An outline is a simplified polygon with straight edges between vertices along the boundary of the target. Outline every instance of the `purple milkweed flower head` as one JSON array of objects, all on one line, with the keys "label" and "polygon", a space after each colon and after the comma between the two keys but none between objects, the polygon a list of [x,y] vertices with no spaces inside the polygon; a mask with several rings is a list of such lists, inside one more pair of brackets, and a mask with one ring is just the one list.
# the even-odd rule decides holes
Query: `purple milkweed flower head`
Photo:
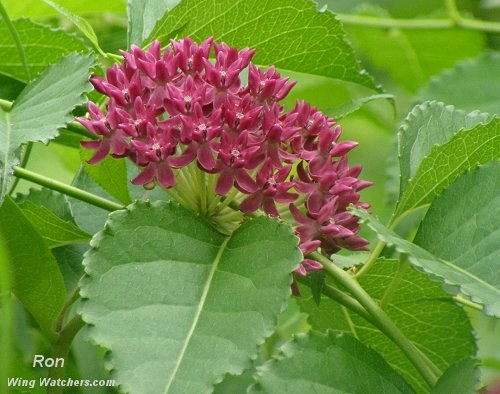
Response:
[{"label": "purple milkweed flower head", "polygon": [[[241,221],[242,215],[261,210],[266,214],[288,221],[293,225],[300,240],[299,246],[305,256],[319,248],[327,256],[342,249],[365,250],[369,242],[359,236],[359,220],[348,211],[349,205],[368,208],[368,204],[361,202],[359,192],[372,184],[359,178],[361,166],[349,166],[347,154],[358,145],[352,141],[340,141],[341,126],[306,102],[298,101],[290,111],[286,111],[281,103],[296,83],[281,76],[273,66],[264,70],[251,63],[255,51],[247,48],[240,50],[209,38],[199,45],[187,37],[178,41],[173,40],[163,52],[159,41],[153,42],[146,51],[134,45],[128,51],[121,51],[124,61],[107,69],[105,77],[93,76],[91,82],[97,91],[110,98],[102,108],[89,101],[87,116],[78,118],[79,122],[96,136],[96,140],[82,141],[84,147],[95,151],[88,163],[97,163],[110,154],[117,158],[129,157],[139,169],[132,183],[149,187],[153,183],[175,192],[174,196],[190,195],[179,201],[192,209],[198,209],[219,224],[221,231],[232,229],[223,219]],[[295,273],[306,276],[307,271],[321,269],[321,264],[306,257]],[[248,82],[245,86],[240,75],[248,69]],[[200,198],[193,198],[192,192],[203,188]],[[239,208],[241,216],[234,218],[234,207]]]}]

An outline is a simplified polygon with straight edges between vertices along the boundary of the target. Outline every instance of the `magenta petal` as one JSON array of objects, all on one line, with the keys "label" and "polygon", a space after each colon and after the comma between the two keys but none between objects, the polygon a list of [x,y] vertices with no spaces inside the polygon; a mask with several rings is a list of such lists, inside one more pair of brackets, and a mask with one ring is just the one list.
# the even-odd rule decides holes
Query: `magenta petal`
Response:
[{"label": "magenta petal", "polygon": [[234,174],[232,170],[228,169],[221,173],[217,181],[216,186],[216,192],[218,195],[225,196],[229,191],[232,187],[234,182]]},{"label": "magenta petal", "polygon": [[318,262],[314,260],[308,259],[304,259],[304,262],[303,260],[302,265],[305,269],[307,271],[319,270],[323,268],[323,266]]},{"label": "magenta petal", "polygon": [[238,185],[241,189],[247,193],[255,193],[258,189],[258,187],[256,183],[251,177],[245,170],[238,170],[236,173],[236,181]]},{"label": "magenta petal", "polygon": [[262,197],[260,193],[256,193],[249,196],[244,200],[241,203],[239,208],[242,212],[246,213],[250,213],[256,211],[259,207],[262,201]]},{"label": "magenta petal", "polygon": [[198,155],[198,161],[203,168],[209,171],[213,170],[216,164],[216,162],[209,144],[205,143],[206,144],[202,144],[199,148]]},{"label": "magenta petal", "polygon": [[83,140],[81,141],[80,142],[81,146],[82,146],[87,149],[97,149],[100,145],[102,142],[102,140]]},{"label": "magenta petal", "polygon": [[97,150],[94,154],[86,163],[93,164],[97,163],[101,161],[106,157],[110,150],[110,143],[109,139],[104,139],[100,141],[101,143]]},{"label": "magenta petal", "polygon": [[170,156],[169,161],[172,167],[176,168],[180,168],[184,167],[193,161],[196,157],[196,146],[194,145],[190,145],[180,156],[176,157],[171,157]]},{"label": "magenta petal", "polygon": [[154,179],[156,171],[155,172],[155,167],[154,163],[149,163],[131,182],[136,185],[141,185],[149,183]]},{"label": "magenta petal", "polygon": [[157,178],[159,183],[166,189],[168,189],[172,187],[175,183],[175,177],[173,172],[168,163],[164,162],[162,162],[156,166]]},{"label": "magenta petal", "polygon": [[263,204],[264,212],[269,215],[274,217],[278,217],[280,216],[275,204],[272,198],[265,198],[263,202]]}]

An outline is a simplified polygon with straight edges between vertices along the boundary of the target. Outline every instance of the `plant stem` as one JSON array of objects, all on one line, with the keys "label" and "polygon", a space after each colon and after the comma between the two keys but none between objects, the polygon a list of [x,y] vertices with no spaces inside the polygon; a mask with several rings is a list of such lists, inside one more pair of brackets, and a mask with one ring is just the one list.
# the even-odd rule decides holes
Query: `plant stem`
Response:
[{"label": "plant stem", "polygon": [[14,175],[19,178],[21,178],[67,195],[109,211],[113,211],[123,209],[124,206],[78,188],[66,184],[44,176],[25,169],[20,167],[14,167]]},{"label": "plant stem", "polygon": [[380,254],[384,248],[386,244],[382,241],[378,240],[376,245],[375,247],[371,253],[368,258],[357,273],[356,278],[358,279],[371,269],[373,265],[377,260]]},{"label": "plant stem", "polygon": [[200,170],[199,172],[198,170],[199,178],[199,183],[200,191],[199,189],[200,201],[200,210],[203,215],[207,215],[207,192],[206,177],[205,172]]},{"label": "plant stem", "polygon": [[458,295],[453,296],[454,301],[463,305],[466,306],[470,307],[479,311],[483,312],[483,308],[481,305],[467,299],[460,294],[456,294]]},{"label": "plant stem", "polygon": [[12,107],[13,103],[10,101],[2,99],[0,99],[0,108],[5,111],[10,111],[10,110]]},{"label": "plant stem", "polygon": [[317,252],[313,252],[307,257],[317,261],[322,264],[326,272],[343,285],[351,294],[364,308],[382,331],[403,351],[406,356],[412,363],[430,387],[434,386],[438,378],[434,372],[438,368],[429,366],[429,360],[423,357],[417,347],[410,341],[406,337],[392,321],[389,317],[352,276],[334,264],[327,258]]},{"label": "plant stem", "polygon": [[[63,367],[58,366],[49,368],[49,372],[48,374],[49,378],[56,380],[65,378],[67,360],[71,343],[78,332],[85,324],[79,315],[77,315],[69,321],[61,331],[52,353],[52,359],[62,358],[65,362]],[[49,387],[47,392],[50,394],[63,394],[63,386],[56,386],[54,387]]]},{"label": "plant stem", "polygon": [[0,0],[0,14],[6,25],[14,41],[25,73],[28,82],[32,79],[30,73],[27,63],[23,44],[22,43],[16,29],[12,23],[4,6],[2,1]]},{"label": "plant stem", "polygon": [[[228,194],[226,197],[218,207],[218,212],[222,211],[225,208],[229,206],[231,206],[231,204],[234,200],[236,196],[239,192],[234,186],[233,188]],[[239,205],[238,203],[238,207],[236,210],[240,211],[239,210]]]},{"label": "plant stem", "polygon": [[[322,293],[331,299],[346,307],[357,314],[362,317],[373,325],[377,326],[377,325],[372,318],[360,303],[349,295],[334,287],[325,283],[322,289]],[[311,284],[309,282],[306,278],[300,275],[296,275],[294,276],[297,281],[310,287]]]},{"label": "plant stem", "polygon": [[65,302],[56,322],[56,331],[57,333],[61,332],[64,323],[64,319],[69,308],[73,303],[79,296],[79,287],[78,285],[74,287],[74,288],[68,295],[66,298]]},{"label": "plant stem", "polygon": [[345,24],[384,28],[415,29],[446,29],[456,27],[472,30],[477,30],[492,33],[500,33],[500,23],[491,21],[487,21],[471,18],[465,18],[460,13],[455,0],[445,0],[445,2],[448,14],[448,18],[444,19],[398,19],[379,17],[364,16],[358,15],[338,14],[337,17],[341,22]]},{"label": "plant stem", "polygon": [[453,27],[455,24],[452,20],[448,19],[399,19],[378,17],[344,14],[336,14],[337,17],[343,24],[383,28],[419,29],[445,29]]},{"label": "plant stem", "polygon": [[391,282],[387,288],[380,302],[380,307],[385,310],[390,300],[395,292],[398,288],[404,275],[406,271],[409,267],[409,263],[407,260],[406,255],[400,259],[398,270],[394,276]]},{"label": "plant stem", "polygon": [[[22,162],[20,163],[20,167],[25,168],[27,165],[33,146],[33,142],[29,141],[27,145],[23,156]],[[9,195],[10,194],[12,194],[15,190],[19,182],[20,178],[16,177],[10,189]]]}]

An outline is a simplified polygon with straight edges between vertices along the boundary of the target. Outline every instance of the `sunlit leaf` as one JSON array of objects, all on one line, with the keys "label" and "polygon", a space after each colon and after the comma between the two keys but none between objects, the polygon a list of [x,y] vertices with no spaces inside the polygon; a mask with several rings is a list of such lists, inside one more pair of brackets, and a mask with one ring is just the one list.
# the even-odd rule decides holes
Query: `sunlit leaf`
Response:
[{"label": "sunlit leaf", "polygon": [[221,235],[204,220],[175,204],[162,202],[152,204],[139,202],[125,210],[112,213],[103,231],[94,238],[92,251],[87,254],[84,262],[88,276],[82,285],[81,294],[84,299],[81,310],[83,318],[90,326],[89,334],[93,340],[111,351],[110,361],[114,370],[114,376],[124,391],[147,393],[201,393],[210,392],[214,383],[221,380],[225,373],[239,374],[250,365],[250,357],[256,355],[257,347],[273,330],[277,316],[284,306],[290,293],[291,271],[296,268],[302,257],[297,247],[297,240],[288,227],[264,216],[247,222],[228,237]]}]

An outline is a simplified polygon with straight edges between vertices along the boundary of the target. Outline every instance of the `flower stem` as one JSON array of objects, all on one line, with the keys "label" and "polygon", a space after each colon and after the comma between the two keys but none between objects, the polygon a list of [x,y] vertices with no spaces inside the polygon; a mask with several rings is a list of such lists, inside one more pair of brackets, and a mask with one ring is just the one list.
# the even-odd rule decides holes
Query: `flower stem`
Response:
[{"label": "flower stem", "polygon": [[83,190],[66,184],[44,176],[25,169],[20,167],[14,167],[14,175],[19,178],[24,179],[37,184],[59,192],[61,193],[75,198],[106,210],[111,211],[119,210],[125,208],[120,204],[116,203]]},{"label": "flower stem", "polygon": [[436,373],[437,367],[429,365],[430,360],[422,355],[418,348],[405,336],[382,309],[349,273],[338,267],[327,258],[317,252],[313,252],[307,257],[317,261],[322,264],[326,272],[346,288],[351,294],[362,306],[371,317],[378,327],[400,348],[415,367],[430,387],[433,387],[437,381],[438,377]]},{"label": "flower stem", "polygon": [[368,258],[357,273],[356,278],[358,279],[371,269],[371,268],[378,258],[385,246],[384,242],[379,240],[376,245],[372,252],[370,254]]},{"label": "flower stem", "polygon": [[[228,194],[221,204],[218,207],[218,212],[222,211],[222,210],[230,205],[234,200],[236,196],[239,192],[234,186],[233,188]],[[239,212],[239,207],[238,210]]]},{"label": "flower stem", "polygon": [[380,307],[385,310],[393,295],[398,288],[404,275],[409,267],[409,263],[406,256],[402,256],[400,260],[398,270],[392,279],[391,283],[389,285],[386,289],[384,294],[380,302]]},{"label": "flower stem", "polygon": [[203,215],[207,215],[207,190],[206,179],[206,175],[204,171],[199,170],[198,172],[200,193],[200,210]]},{"label": "flower stem", "polygon": [[454,301],[463,305],[466,306],[470,307],[479,311],[483,312],[483,308],[481,305],[467,299],[462,295],[460,294],[456,294],[458,295],[453,296]]},{"label": "flower stem", "polygon": [[443,19],[401,19],[345,14],[337,14],[337,18],[345,25],[351,25],[381,28],[416,29],[423,29],[427,30],[434,29],[448,29],[456,27],[471,30],[477,30],[492,33],[500,33],[500,23],[496,22],[462,17],[457,8],[454,0],[446,0],[449,18]]},{"label": "flower stem", "polygon": [[369,27],[388,28],[415,29],[444,29],[453,27],[456,24],[450,19],[399,19],[379,17],[345,14],[336,14],[337,18],[344,24],[349,25],[365,26]]},{"label": "flower stem", "polygon": [[[23,155],[22,162],[20,163],[20,167],[25,168],[27,165],[33,146],[33,141],[32,143],[31,141],[27,143],[26,148]],[[11,187],[10,190],[9,194],[12,194],[15,190],[19,182],[20,178],[16,177],[13,182]]]},{"label": "flower stem", "polygon": [[[79,315],[77,315],[67,323],[60,333],[57,341],[54,346],[52,356],[54,359],[61,358],[65,360],[63,367],[57,365],[50,368],[48,376],[53,380],[64,379],[66,371],[65,367],[69,360],[67,360],[71,343],[78,332],[85,324]],[[47,392],[50,394],[58,394],[63,393],[63,386],[56,386],[54,387],[49,387]]]}]

